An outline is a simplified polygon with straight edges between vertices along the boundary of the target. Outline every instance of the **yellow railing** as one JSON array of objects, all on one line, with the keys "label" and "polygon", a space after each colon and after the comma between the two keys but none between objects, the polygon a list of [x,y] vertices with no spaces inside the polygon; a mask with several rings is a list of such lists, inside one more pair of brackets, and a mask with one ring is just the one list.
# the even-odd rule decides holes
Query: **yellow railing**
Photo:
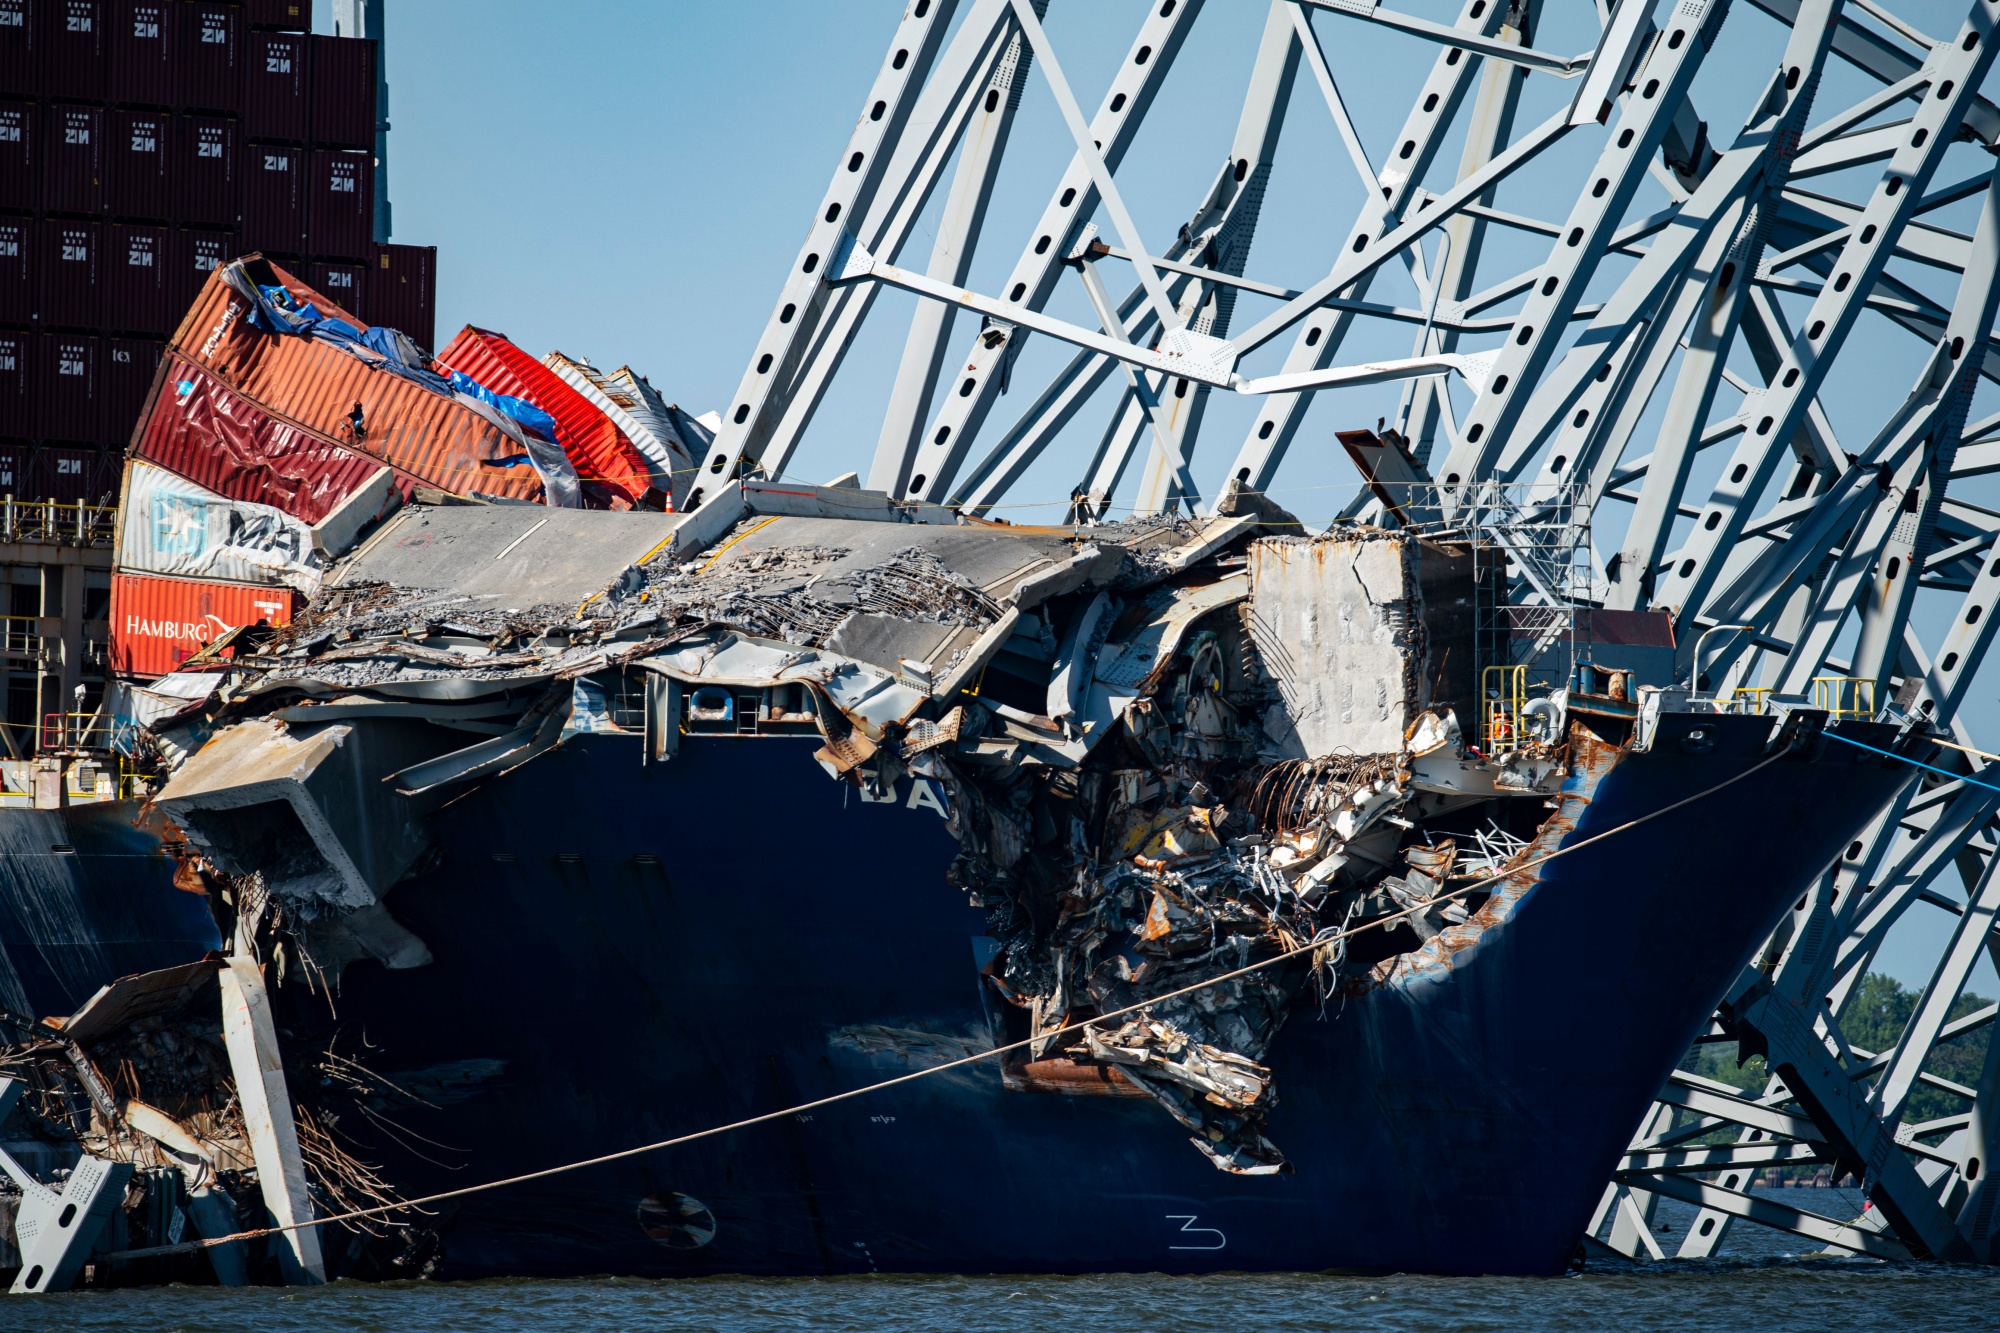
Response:
[{"label": "yellow railing", "polygon": [[1482,708],[1480,738],[1482,748],[1490,753],[1514,747],[1517,742],[1522,709],[1526,701],[1526,665],[1501,665],[1484,667],[1481,673]]},{"label": "yellow railing", "polygon": [[1742,714],[1762,714],[1767,711],[1768,697],[1773,691],[1773,687],[1737,687],[1731,693],[1723,707],[1719,710]]},{"label": "yellow railing", "polygon": [[1813,706],[1824,710],[1835,719],[1871,719],[1876,711],[1874,700],[1874,680],[1850,676],[1821,676],[1813,678]]},{"label": "yellow railing", "polygon": [[112,540],[117,510],[116,505],[96,505],[85,502],[23,501],[7,496],[0,499],[0,541],[83,546],[108,546]]}]

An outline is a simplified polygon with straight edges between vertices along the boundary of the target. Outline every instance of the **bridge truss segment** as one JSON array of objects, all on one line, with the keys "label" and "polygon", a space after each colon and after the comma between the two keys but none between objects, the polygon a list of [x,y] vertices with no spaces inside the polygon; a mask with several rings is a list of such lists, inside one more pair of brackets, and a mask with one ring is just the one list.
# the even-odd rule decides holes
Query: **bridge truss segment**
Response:
[{"label": "bridge truss segment", "polygon": [[[1919,778],[1808,895],[1726,999],[1712,1034],[1766,1055],[1773,1080],[1756,1096],[1685,1072],[1668,1081],[1607,1190],[1597,1221],[1626,1253],[1659,1253],[1649,1223],[1661,1197],[1701,1209],[1679,1253],[1709,1254],[1736,1220],[1760,1221],[1857,1253],[1993,1260],[1996,1199],[1983,1166],[2000,1147],[2000,1041],[1976,1084],[1951,1084],[1964,1112],[1910,1124],[1910,1089],[1937,1086],[1933,1052],[1992,1023],[1995,1008],[1954,1012],[2000,912],[2000,774],[1960,716],[2000,618],[2000,509],[1977,503],[1979,479],[2000,471],[2000,415],[1974,411],[2000,366],[1992,325],[2000,279],[2000,110],[1987,95],[2000,0],[1973,0],[1932,34],[1873,0],[1599,0],[1588,50],[1549,50],[1555,0],[1463,0],[1449,23],[1369,0],[1272,0],[1262,7],[1151,0],[1093,108],[1044,24],[1056,0],[909,0],[798,255],[703,464],[691,505],[736,477],[785,471],[883,288],[917,294],[867,481],[893,497],[991,513],[1033,468],[1073,462],[1069,520],[1210,508],[1197,456],[1214,393],[1259,399],[1224,482],[1282,496],[1281,472],[1319,392],[1395,383],[1406,469],[1444,516],[1477,525],[1490,494],[1544,494],[1585,517],[1586,603],[1671,618],[1679,682],[1720,707],[1813,706],[1929,719],[1968,747]],[[1169,74],[1201,53],[1196,22],[1244,22],[1262,23],[1226,157],[1203,165],[1181,216],[1136,214],[1117,176],[1142,132],[1183,133]],[[1315,271],[1273,276],[1252,262],[1289,118],[1327,116],[1341,152],[1293,169],[1352,172],[1362,200]],[[1897,924],[1919,910],[1953,917],[1927,989],[1893,1050],[1862,1050],[1844,1037],[1838,1015]],[[1026,234],[993,238],[1013,263],[991,291],[969,286],[1024,97],[1050,98],[1067,139]],[[1339,30],[1360,23],[1396,34],[1423,75],[1395,137],[1371,145],[1356,128]],[[1824,1217],[1749,1192],[1755,1171],[1816,1161],[1856,1172],[1876,1206],[1861,1218]],[[1782,26],[1783,54],[1759,71],[1747,115],[1705,120],[1696,104],[1705,67],[1735,58],[1734,32],[1770,19]],[[1912,382],[1857,413],[1852,386],[1892,340],[1918,354]],[[1053,374],[1030,385],[1014,372],[1023,346],[1038,336],[1070,349]],[[1350,351],[1360,329],[1409,339],[1408,355],[1369,362]],[[1070,442],[1107,384],[1113,406],[1094,441]],[[1344,514],[1396,521],[1363,486]],[[1533,570],[1515,568],[1508,596],[1537,601]],[[992,420],[1010,387],[1027,406],[1010,424]],[[903,254],[930,209],[930,255]],[[1518,186],[1566,170],[1566,193]]]}]

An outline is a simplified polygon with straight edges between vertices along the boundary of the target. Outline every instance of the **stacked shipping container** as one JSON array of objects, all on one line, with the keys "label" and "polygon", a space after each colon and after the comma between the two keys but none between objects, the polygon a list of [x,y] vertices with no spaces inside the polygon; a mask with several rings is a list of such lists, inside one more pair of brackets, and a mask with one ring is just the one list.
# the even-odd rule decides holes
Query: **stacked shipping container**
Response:
[{"label": "stacked shipping container", "polygon": [[375,43],[309,34],[310,0],[0,0],[0,456],[31,459],[48,450],[49,463],[1,470],[0,492],[22,499],[103,500],[116,490],[119,464],[165,340],[219,262],[256,249],[281,257],[361,321],[397,327],[425,347],[434,339],[435,249],[374,242]]}]

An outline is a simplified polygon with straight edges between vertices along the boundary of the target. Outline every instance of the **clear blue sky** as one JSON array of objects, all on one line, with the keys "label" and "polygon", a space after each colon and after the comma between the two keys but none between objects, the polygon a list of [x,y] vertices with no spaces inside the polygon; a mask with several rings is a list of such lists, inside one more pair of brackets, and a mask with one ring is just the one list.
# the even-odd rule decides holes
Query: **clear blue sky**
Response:
[{"label": "clear blue sky", "polygon": [[[439,247],[439,341],[468,321],[499,329],[538,355],[555,347],[611,367],[627,362],[692,412],[727,404],[901,12],[899,0],[769,0],[703,4],[690,0],[390,0],[386,32],[393,121],[389,168],[396,240]],[[1155,252],[1198,201],[1225,151],[1265,8],[1264,0],[1210,0],[1162,99],[1119,179]],[[1302,73],[1249,275],[1298,286],[1321,275],[1359,200],[1358,188],[1310,78]],[[814,481],[867,467],[910,300],[886,295],[793,468]],[[1333,15],[1317,22],[1350,110],[1377,165],[1433,53],[1425,44]],[[994,291],[1070,152],[1040,74],[1031,81],[972,283]],[[1382,388],[1323,396],[1276,489],[1308,522],[1325,522],[1352,491],[1353,472],[1330,442],[1331,430],[1392,412],[1396,393]],[[1923,348],[1905,335],[1874,334],[1866,356],[1848,355],[1826,398],[1845,447],[1858,450],[1907,391]],[[1738,0],[1725,31],[1727,55],[1711,59],[1695,89],[1696,104],[1725,145],[1782,48],[1784,29]],[[1146,8],[1139,0],[1052,0],[1047,21],[1080,102],[1092,108]],[[1583,135],[1501,192],[1500,207],[1560,219],[1597,144]],[[1069,447],[1030,474],[1016,495],[1053,502],[1066,495],[1109,407],[1081,414]],[[1212,405],[1196,479],[1213,486],[1245,432],[1254,403]],[[1588,0],[1549,0],[1536,44],[1564,53],[1588,49],[1597,29]],[[1891,944],[1882,965],[1907,982],[1922,983],[1945,919],[1930,912]],[[1964,8],[1939,0],[1896,0],[1895,10],[1939,36],[1955,30]],[[1819,95],[1822,110],[1853,100],[1873,86],[1837,65]],[[1986,740],[2000,741],[1990,668],[1969,717]],[[1534,124],[1573,85],[1537,78],[1520,124]],[[1957,179],[1992,159],[1964,147],[1940,179]],[[1407,336],[1396,342],[1351,342],[1353,356],[1408,354]],[[1450,0],[1400,0],[1406,11],[1449,22]],[[1045,342],[1023,355],[1022,376],[1065,355]],[[1407,301],[1415,289],[1394,274],[1375,293]],[[1973,203],[1934,220],[1970,231]],[[921,268],[930,241],[921,227],[905,260]],[[1925,288],[1947,298],[1953,278],[1936,274]],[[2000,494],[1983,487],[1971,497],[2000,509]],[[2000,989],[1988,965],[1978,987]]]}]

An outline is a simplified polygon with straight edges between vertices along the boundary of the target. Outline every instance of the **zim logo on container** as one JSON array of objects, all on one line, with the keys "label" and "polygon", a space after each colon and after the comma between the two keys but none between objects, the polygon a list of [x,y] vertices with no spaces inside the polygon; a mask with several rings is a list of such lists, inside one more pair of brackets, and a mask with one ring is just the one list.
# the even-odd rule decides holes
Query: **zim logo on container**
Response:
[{"label": "zim logo on container", "polygon": [[137,153],[152,153],[157,151],[157,126],[149,122],[141,122],[134,125],[131,136],[130,151]]},{"label": "zim logo on container", "polygon": [[65,348],[59,353],[58,364],[58,376],[86,376],[87,366],[82,351],[71,348]]},{"label": "zim logo on container", "polygon": [[290,75],[292,71],[292,61],[289,55],[273,53],[267,53],[267,73],[285,75]]},{"label": "zim logo on container", "polygon": [[150,40],[158,39],[160,35],[160,10],[156,7],[140,7],[134,9],[132,35],[135,39]]},{"label": "zim logo on container", "polygon": [[23,131],[23,117],[17,113],[7,113],[0,116],[0,142],[13,143],[22,143]]},{"label": "zim logo on container", "polygon": [[288,156],[281,154],[265,154],[263,158],[263,169],[272,172],[289,172],[290,160]]},{"label": "zim logo on container", "polygon": [[226,44],[228,36],[227,21],[220,13],[209,12],[202,16],[201,40],[202,44]]},{"label": "zim logo on container", "polygon": [[197,156],[203,158],[214,158],[219,159],[224,156],[223,132],[219,129],[205,127],[198,130]]}]

